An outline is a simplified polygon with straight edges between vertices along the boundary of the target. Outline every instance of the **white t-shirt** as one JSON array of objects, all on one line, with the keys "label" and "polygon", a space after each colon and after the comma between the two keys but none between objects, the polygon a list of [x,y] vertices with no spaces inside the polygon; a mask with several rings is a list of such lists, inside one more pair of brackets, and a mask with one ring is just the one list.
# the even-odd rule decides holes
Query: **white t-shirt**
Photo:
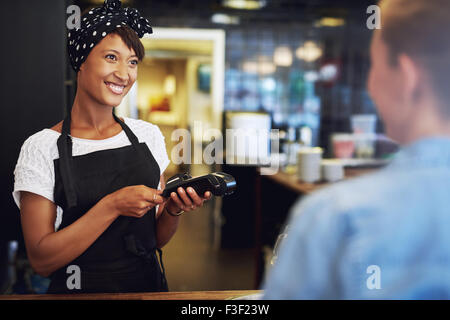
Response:
[{"label": "white t-shirt", "polygon": [[[34,193],[44,197],[54,202],[54,194],[53,196],[55,182],[54,159],[59,158],[57,143],[60,133],[50,129],[44,129],[29,137],[22,146],[18,160],[14,172],[14,187],[13,196],[16,204],[20,209],[20,191],[26,191]],[[125,122],[136,136],[140,142],[145,142],[159,166],[160,170],[161,175],[170,163],[165,146],[165,139],[157,125],[155,125],[142,120],[138,120],[130,118],[124,118]],[[82,155],[101,150],[112,149],[132,145],[123,129],[119,134],[109,138],[101,140],[96,140],[84,139],[72,137],[73,147],[72,152],[74,156]],[[61,225],[63,210],[57,205],[57,215],[55,223],[55,231]]]}]

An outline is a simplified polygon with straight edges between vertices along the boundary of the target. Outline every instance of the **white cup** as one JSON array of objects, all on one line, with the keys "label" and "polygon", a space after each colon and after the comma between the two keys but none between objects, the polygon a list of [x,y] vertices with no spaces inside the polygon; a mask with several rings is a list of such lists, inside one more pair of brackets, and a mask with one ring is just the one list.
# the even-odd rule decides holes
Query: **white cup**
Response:
[{"label": "white cup", "polygon": [[327,159],[329,160],[322,160],[321,164],[322,168],[322,175],[324,180],[328,182],[335,182],[343,179],[344,177],[344,171],[342,163],[338,160],[333,160]]},{"label": "white cup", "polygon": [[317,182],[321,180],[321,163],[323,151],[322,148],[314,147],[316,148],[311,148],[302,148],[298,151],[297,156],[297,163],[298,169],[297,171],[298,179],[304,182],[311,183]]},{"label": "white cup", "polygon": [[351,124],[353,132],[354,133],[358,134],[367,133],[375,133],[376,131],[376,123],[377,119],[376,115],[372,114],[358,114],[360,115],[355,115],[351,116]]}]

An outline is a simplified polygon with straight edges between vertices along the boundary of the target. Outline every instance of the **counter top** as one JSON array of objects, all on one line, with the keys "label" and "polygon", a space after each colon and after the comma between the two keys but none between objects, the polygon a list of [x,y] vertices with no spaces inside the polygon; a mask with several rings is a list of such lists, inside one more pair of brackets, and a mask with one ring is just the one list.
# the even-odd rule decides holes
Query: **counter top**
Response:
[{"label": "counter top", "polygon": [[232,290],[228,291],[204,291],[182,292],[168,292],[146,293],[117,293],[113,294],[109,293],[97,294],[43,294],[21,295],[0,295],[0,300],[230,300],[249,295],[259,294],[263,292],[259,290]]},{"label": "counter top", "polygon": [[[264,176],[288,188],[295,192],[302,194],[307,194],[326,186],[331,184],[327,182],[311,183],[306,183],[299,181],[296,174],[291,174],[281,171],[273,175],[266,175]],[[378,169],[363,169],[349,168],[345,168],[345,179],[347,179],[370,173]]]}]

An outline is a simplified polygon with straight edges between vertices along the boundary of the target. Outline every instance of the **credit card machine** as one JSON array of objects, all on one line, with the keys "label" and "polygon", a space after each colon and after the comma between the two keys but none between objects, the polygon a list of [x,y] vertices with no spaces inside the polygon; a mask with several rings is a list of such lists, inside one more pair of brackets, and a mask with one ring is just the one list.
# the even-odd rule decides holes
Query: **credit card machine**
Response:
[{"label": "credit card machine", "polygon": [[220,172],[209,173],[211,174],[193,177],[187,173],[176,174],[167,180],[165,188],[162,194],[163,197],[169,197],[172,192],[177,192],[177,188],[181,187],[186,190],[186,188],[191,187],[195,190],[198,195],[202,197],[206,191],[210,191],[214,196],[224,196],[232,194],[235,190],[237,185],[234,177],[226,173]]}]

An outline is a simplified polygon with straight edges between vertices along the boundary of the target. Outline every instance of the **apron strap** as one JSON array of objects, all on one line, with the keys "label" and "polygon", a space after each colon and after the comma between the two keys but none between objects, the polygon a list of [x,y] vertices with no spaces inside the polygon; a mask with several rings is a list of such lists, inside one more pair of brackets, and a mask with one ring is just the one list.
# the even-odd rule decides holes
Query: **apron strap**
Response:
[{"label": "apron strap", "polygon": [[[159,262],[161,273],[162,278],[161,279],[161,284],[164,290],[168,289],[167,288],[167,282],[166,277],[165,270],[162,258],[162,250],[156,247],[151,250],[147,250],[142,244],[140,240],[136,238],[134,234],[129,234],[124,237],[125,247],[127,251],[136,255],[144,259],[148,263],[153,264],[154,262],[153,258],[155,257],[155,249],[157,253],[158,251]],[[157,260],[155,264],[158,264]]]},{"label": "apron strap", "polygon": [[126,134],[128,138],[133,146],[135,150],[138,154],[142,155],[140,150],[138,146],[139,146],[139,141],[135,134],[132,131],[124,122],[113,113],[113,116],[115,120],[119,123]]},{"label": "apron strap", "polygon": [[[77,198],[72,170],[73,166],[72,149],[72,139],[70,134],[71,116],[71,112],[69,112],[63,122],[61,135],[58,139],[57,143],[60,160],[60,164],[59,168],[64,188],[68,208],[75,207],[77,204]],[[138,154],[142,155],[139,147],[139,141],[135,134],[131,130],[128,126],[113,113],[114,120],[119,123],[126,134],[129,140]]]},{"label": "apron strap", "polygon": [[62,127],[62,132],[60,136],[57,141],[58,150],[60,159],[59,168],[61,177],[64,187],[65,194],[68,208],[75,207],[77,204],[77,198],[75,189],[73,181],[74,179],[72,173],[72,140],[70,136],[70,124],[71,122],[70,111],[65,119],[64,119]]},{"label": "apron strap", "polygon": [[128,138],[133,145],[135,145],[139,144],[138,139],[128,126],[118,117],[113,113],[113,116],[116,122],[118,122],[121,126],[123,130],[124,130]]},{"label": "apron strap", "polygon": [[[162,250],[160,248],[156,248],[157,251],[159,256],[159,261],[161,266],[162,272],[163,281],[166,282],[166,277],[165,270],[162,258],[162,254],[163,254]],[[168,283],[164,284],[167,285],[167,284]]]}]

